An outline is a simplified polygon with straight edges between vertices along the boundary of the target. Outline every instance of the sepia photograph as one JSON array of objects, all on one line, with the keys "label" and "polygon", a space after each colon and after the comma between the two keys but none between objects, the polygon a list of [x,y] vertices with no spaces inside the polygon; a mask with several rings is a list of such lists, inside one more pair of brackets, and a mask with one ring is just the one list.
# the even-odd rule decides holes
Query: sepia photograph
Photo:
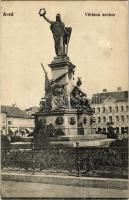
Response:
[{"label": "sepia photograph", "polygon": [[129,183],[128,176],[128,132],[129,128],[128,97],[128,1],[47,1],[2,1],[1,6],[1,45],[0,50],[1,58],[0,81],[0,94],[1,104],[0,108],[1,134],[1,199],[67,199],[129,199],[128,187]]}]

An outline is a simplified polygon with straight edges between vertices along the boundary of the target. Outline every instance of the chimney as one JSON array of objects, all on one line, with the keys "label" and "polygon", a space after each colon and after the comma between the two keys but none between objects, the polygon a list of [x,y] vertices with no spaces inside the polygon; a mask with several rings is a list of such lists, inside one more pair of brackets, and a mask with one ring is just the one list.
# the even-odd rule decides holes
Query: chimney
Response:
[{"label": "chimney", "polygon": [[117,87],[117,91],[122,91],[122,87]]},{"label": "chimney", "polygon": [[107,89],[103,89],[103,92],[107,92]]}]

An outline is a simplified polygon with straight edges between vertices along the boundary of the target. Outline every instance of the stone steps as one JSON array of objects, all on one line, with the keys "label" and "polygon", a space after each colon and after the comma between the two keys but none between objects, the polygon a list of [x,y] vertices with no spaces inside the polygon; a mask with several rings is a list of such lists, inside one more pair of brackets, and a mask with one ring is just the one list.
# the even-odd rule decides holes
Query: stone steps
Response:
[{"label": "stone steps", "polygon": [[51,144],[53,144],[58,147],[59,146],[63,146],[74,147],[78,146],[76,145],[77,141],[79,143],[79,147],[93,147],[106,146],[104,147],[111,145],[109,144],[115,140],[113,139],[98,139],[96,140],[91,140],[93,141],[89,140],[86,140],[82,141],[82,140],[66,141],[51,141]]},{"label": "stone steps", "polygon": [[92,140],[101,139],[105,139],[108,137],[106,135],[98,134],[88,134],[90,135],[86,134],[88,135],[76,135],[66,136],[62,136],[58,137],[58,140],[64,141],[68,141],[81,140]]}]

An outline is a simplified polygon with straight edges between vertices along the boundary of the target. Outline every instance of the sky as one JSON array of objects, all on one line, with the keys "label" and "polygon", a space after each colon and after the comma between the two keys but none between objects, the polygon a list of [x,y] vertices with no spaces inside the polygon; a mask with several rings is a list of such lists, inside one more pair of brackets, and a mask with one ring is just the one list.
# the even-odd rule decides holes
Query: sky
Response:
[{"label": "sky", "polygon": [[[81,77],[82,83],[82,88],[90,99],[93,93],[101,92],[105,88],[109,91],[115,91],[120,85],[124,90],[128,90],[128,71],[127,34],[127,11],[128,7],[125,1],[114,2],[108,1],[102,2],[90,1],[64,1],[60,2],[52,1],[23,2],[19,1],[9,2],[9,1],[2,2],[2,10],[1,15],[5,12],[13,12],[13,16],[1,16],[1,59],[0,78],[0,97],[2,105],[11,105],[16,103],[18,107],[24,109],[33,106],[39,106],[40,99],[44,96],[44,83],[45,77],[40,63],[43,63],[47,71],[50,78],[51,78],[51,72],[48,66],[55,57],[54,43],[52,34],[50,30],[50,25],[41,17],[38,14],[40,8],[45,8],[47,12],[46,16],[54,21],[57,13],[60,13],[62,20],[67,27],[72,27],[72,32],[69,44],[68,56],[69,56],[71,62],[76,66],[75,77],[75,84],[78,76]],[[84,14],[88,12],[93,13],[115,13],[114,17],[109,16],[91,17]]]}]

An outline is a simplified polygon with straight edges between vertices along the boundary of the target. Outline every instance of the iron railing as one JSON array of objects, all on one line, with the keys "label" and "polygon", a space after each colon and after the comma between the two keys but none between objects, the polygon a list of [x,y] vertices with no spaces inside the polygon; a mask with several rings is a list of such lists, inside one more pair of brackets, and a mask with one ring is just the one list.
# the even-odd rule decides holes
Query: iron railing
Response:
[{"label": "iron railing", "polygon": [[79,143],[76,143],[76,148],[70,147],[52,147],[54,146],[38,148],[34,146],[33,142],[30,149],[24,148],[15,148],[17,147],[5,148],[5,147],[1,149],[2,156],[1,157],[1,166],[2,170],[29,171],[33,173],[39,172],[44,173],[59,173],[63,174],[79,176],[102,177],[125,178],[127,178],[128,174],[128,148],[108,147],[87,147],[83,148],[79,147]]}]

